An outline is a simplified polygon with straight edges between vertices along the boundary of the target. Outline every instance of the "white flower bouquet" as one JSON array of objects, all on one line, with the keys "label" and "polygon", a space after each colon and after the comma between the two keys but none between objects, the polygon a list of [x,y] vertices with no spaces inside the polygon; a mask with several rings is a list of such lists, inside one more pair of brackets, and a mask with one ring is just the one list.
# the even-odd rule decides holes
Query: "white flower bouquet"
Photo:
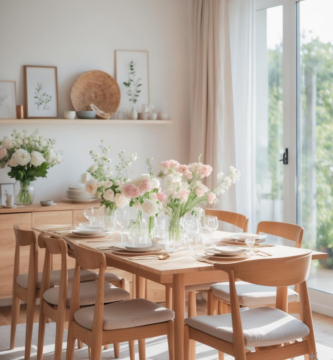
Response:
[{"label": "white flower bouquet", "polygon": [[169,233],[169,237],[178,241],[180,236],[180,220],[186,213],[193,212],[196,207],[203,203],[207,203],[212,204],[217,202],[216,196],[224,193],[231,185],[236,183],[240,177],[240,172],[235,168],[230,165],[229,172],[225,177],[221,171],[217,176],[219,181],[215,189],[211,190],[201,182],[203,178],[210,176],[213,170],[211,166],[202,164],[199,157],[198,162],[187,165],[180,165],[176,160],[162,161],[163,174],[162,189],[166,196],[163,202],[164,213],[170,217]]},{"label": "white flower bouquet", "polygon": [[115,167],[115,173],[112,172],[111,165],[112,161],[110,157],[111,146],[105,147],[102,139],[100,147],[100,153],[96,153],[90,150],[90,154],[94,162],[92,166],[82,175],[81,180],[85,185],[85,188],[88,193],[93,195],[97,195],[98,198],[102,199],[101,204],[105,206],[106,215],[112,215],[118,206],[121,208],[125,206],[129,203],[129,199],[121,193],[121,186],[127,179],[127,170],[137,158],[137,154],[133,153],[130,158],[126,160],[124,151],[122,151],[118,154],[119,162]]},{"label": "white flower bouquet", "polygon": [[46,177],[48,169],[62,162],[61,154],[53,148],[55,141],[51,139],[47,139],[38,135],[38,130],[36,130],[30,134],[25,130],[18,132],[14,130],[10,137],[5,137],[0,143],[0,168],[10,167],[11,169],[8,175],[20,182],[20,189],[16,197],[16,204],[32,204],[33,200],[33,193],[29,190],[30,182],[35,180],[39,177]]},{"label": "white flower bouquet", "polygon": [[149,235],[151,238],[154,225],[154,219],[162,209],[162,203],[166,195],[160,190],[160,181],[154,177],[151,164],[151,159],[147,159],[147,163],[149,170],[149,174],[144,174],[139,177],[125,183],[122,187],[122,194],[128,198],[130,207],[135,207],[138,211],[138,216],[136,221],[132,221],[129,227],[130,230],[138,225],[142,220],[143,213],[147,214],[149,218],[149,222],[148,227],[149,231]]}]

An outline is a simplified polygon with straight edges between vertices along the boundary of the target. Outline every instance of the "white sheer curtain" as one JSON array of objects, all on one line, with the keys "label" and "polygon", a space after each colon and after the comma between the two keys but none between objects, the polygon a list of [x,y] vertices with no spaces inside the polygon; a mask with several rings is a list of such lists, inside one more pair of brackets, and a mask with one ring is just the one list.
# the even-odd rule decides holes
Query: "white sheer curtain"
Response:
[{"label": "white sheer curtain", "polygon": [[236,166],[241,172],[241,179],[236,186],[236,203],[237,212],[241,213],[249,217],[250,221],[250,231],[256,231],[256,224],[252,223],[255,213],[255,153],[254,149],[255,139],[254,127],[255,111],[255,86],[254,57],[255,53],[254,32],[255,0],[229,0],[230,36],[232,78],[234,106],[235,145],[236,151]]},{"label": "white sheer curtain", "polygon": [[[230,44],[228,0],[193,0],[192,28],[193,39],[193,68],[194,74],[192,115],[191,128],[191,161],[196,160],[199,154],[203,155],[203,161],[213,166],[215,174],[208,178],[207,185],[212,188],[216,183],[216,175],[218,171],[227,172],[230,165],[235,165],[234,118],[233,95],[231,73],[231,63]],[[236,210],[236,200],[235,187],[231,187],[220,199],[219,208],[231,211]]]}]

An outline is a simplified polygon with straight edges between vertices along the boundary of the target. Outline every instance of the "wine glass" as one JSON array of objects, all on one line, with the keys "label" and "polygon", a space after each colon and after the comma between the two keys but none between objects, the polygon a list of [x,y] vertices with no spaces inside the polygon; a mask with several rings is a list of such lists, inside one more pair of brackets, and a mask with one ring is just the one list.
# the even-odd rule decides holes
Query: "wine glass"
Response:
[{"label": "wine glass", "polygon": [[130,211],[129,207],[126,207],[122,208],[118,208],[116,211],[115,215],[116,219],[116,223],[120,226],[121,230],[121,241],[122,245],[125,241],[124,236],[124,228],[125,230],[128,226],[130,222]]},{"label": "wine glass", "polygon": [[156,225],[156,236],[158,239],[160,243],[165,243],[166,237],[167,239],[168,231],[169,219],[165,216],[159,216],[155,219]]},{"label": "wine glass", "polygon": [[185,236],[187,238],[188,242],[188,250],[196,252],[196,247],[198,243],[200,240],[198,235],[200,234],[201,229],[200,222],[194,217],[190,218],[188,218],[184,219],[183,223]]},{"label": "wine glass", "polygon": [[84,210],[84,214],[87,219],[89,220],[90,226],[102,226],[102,224],[100,222],[100,217],[101,219],[100,212],[100,208],[90,207],[86,207]]},{"label": "wine glass", "polygon": [[215,216],[205,216],[205,227],[210,231],[211,235],[211,240],[212,242],[213,232],[217,230],[219,225],[218,220],[219,219]]},{"label": "wine glass", "polygon": [[255,241],[255,237],[253,236],[249,236],[249,237],[245,239],[245,243],[247,244],[250,249],[249,256],[254,256],[255,254],[253,250],[252,249],[253,245],[254,247]]}]

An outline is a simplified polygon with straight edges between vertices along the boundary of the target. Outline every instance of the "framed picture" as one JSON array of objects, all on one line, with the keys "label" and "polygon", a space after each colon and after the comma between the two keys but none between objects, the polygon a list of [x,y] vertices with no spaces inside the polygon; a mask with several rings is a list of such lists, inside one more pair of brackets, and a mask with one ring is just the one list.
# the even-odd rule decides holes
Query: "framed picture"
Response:
[{"label": "framed picture", "polygon": [[[14,193],[14,185],[13,183],[9,183],[7,184],[0,184],[0,205],[3,206],[13,206],[15,202]],[[7,203],[8,200],[8,205]]]},{"label": "framed picture", "polygon": [[14,81],[0,81],[0,118],[7,119],[16,119],[16,82]]},{"label": "framed picture", "polygon": [[59,111],[58,107],[58,92],[57,71],[57,67],[49,66],[24,66],[25,86],[25,93],[26,115],[27,118],[58,118]]},{"label": "framed picture", "polygon": [[134,106],[139,111],[141,111],[142,105],[150,103],[149,78],[149,58],[148,51],[122,50],[115,50],[115,56],[116,78],[121,91],[121,102],[120,107],[126,109],[130,109]]}]

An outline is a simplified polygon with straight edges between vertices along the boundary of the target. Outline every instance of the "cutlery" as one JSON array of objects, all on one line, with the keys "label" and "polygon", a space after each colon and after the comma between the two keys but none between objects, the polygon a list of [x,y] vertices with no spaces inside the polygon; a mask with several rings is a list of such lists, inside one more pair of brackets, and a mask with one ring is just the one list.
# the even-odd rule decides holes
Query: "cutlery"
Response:
[{"label": "cutlery", "polygon": [[129,260],[149,260],[151,259],[164,260],[168,259],[171,256],[167,254],[160,254],[162,255],[158,255],[142,256],[136,256],[128,258],[126,259]]}]

